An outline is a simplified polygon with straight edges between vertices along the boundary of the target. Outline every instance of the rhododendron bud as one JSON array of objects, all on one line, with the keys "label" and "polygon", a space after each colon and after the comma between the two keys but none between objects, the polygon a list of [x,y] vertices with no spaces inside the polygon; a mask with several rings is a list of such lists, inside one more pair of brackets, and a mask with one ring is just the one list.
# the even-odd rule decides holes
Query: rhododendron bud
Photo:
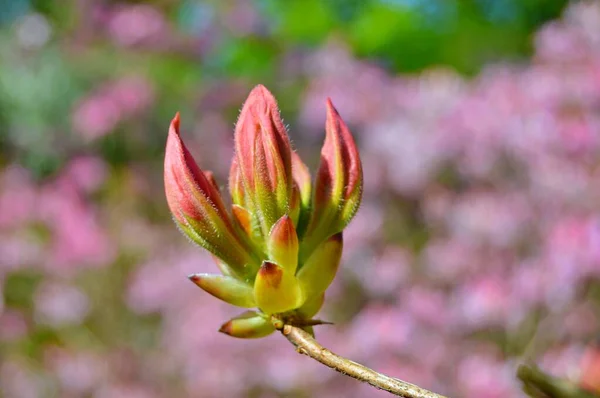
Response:
[{"label": "rhododendron bud", "polygon": [[168,203],[175,220],[184,233],[212,253],[222,274],[192,274],[189,279],[210,294],[230,304],[246,308],[256,308],[230,320],[221,327],[220,331],[231,336],[245,338],[263,337],[275,330],[274,324],[297,322],[307,332],[314,334],[311,321],[323,304],[325,291],[334,278],[339,266],[342,249],[342,231],[354,214],[359,204],[362,187],[361,165],[354,142],[346,126],[329,101],[325,141],[315,187],[311,186],[310,172],[298,155],[291,150],[289,138],[281,120],[275,99],[265,87],[257,86],[250,94],[242,109],[235,131],[235,155],[229,172],[229,192],[233,201],[229,214],[225,208],[217,182],[211,172],[200,170],[179,136],[179,114],[171,123],[165,158],[165,185]]},{"label": "rhododendron bud", "polygon": [[233,337],[244,338],[257,338],[264,337],[275,331],[275,329],[270,320],[266,317],[253,311],[248,311],[224,323],[218,331]]},{"label": "rhododendron bud", "polygon": [[236,159],[243,186],[248,209],[256,218],[261,227],[263,236],[267,236],[273,224],[282,216],[289,213],[292,188],[291,148],[288,136],[280,116],[276,100],[264,86],[260,85],[252,90],[242,109],[235,131],[235,141]]},{"label": "rhododendron bud", "polygon": [[320,242],[332,235],[343,230],[353,217],[358,209],[361,200],[363,183],[361,162],[356,145],[349,130],[330,100],[328,98],[327,105],[326,138],[321,153],[321,161],[316,180],[311,220],[307,232],[307,237],[302,248],[302,258],[307,258]]},{"label": "rhododendron bud", "polygon": [[299,283],[294,274],[282,267],[270,261],[265,261],[259,270],[256,279],[254,287],[255,300],[259,308],[264,312],[268,314],[279,313],[292,310],[299,307],[303,304],[303,293]]},{"label": "rhododendron bud", "polygon": [[252,272],[253,265],[257,264],[236,235],[219,192],[215,183],[202,172],[181,140],[179,133],[179,114],[177,114],[171,124],[166,147],[164,177],[167,201],[176,222],[182,231],[192,240],[211,252],[229,266],[236,275],[245,276]]}]

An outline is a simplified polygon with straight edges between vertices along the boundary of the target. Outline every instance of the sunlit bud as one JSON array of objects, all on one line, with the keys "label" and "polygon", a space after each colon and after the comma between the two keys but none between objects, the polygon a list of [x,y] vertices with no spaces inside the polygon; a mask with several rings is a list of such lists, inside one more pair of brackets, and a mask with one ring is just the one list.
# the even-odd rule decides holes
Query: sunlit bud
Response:
[{"label": "sunlit bud", "polygon": [[236,126],[235,137],[235,145],[237,165],[243,182],[245,198],[249,203],[246,207],[259,221],[263,236],[267,236],[273,224],[283,215],[289,213],[292,188],[291,148],[287,132],[281,119],[276,101],[270,92],[263,86],[259,85],[253,89],[243,107]]},{"label": "sunlit bud", "polygon": [[189,276],[190,280],[208,293],[230,304],[241,307],[247,308],[251,308],[256,306],[254,299],[254,294],[251,286],[239,280],[229,276],[208,274],[193,274]]},{"label": "sunlit bud", "polygon": [[198,166],[180,138],[179,131],[179,114],[177,114],[171,123],[166,148],[164,174],[165,190],[168,204],[176,222],[182,231],[192,240],[208,250],[227,264],[237,275],[244,275],[251,272],[253,268],[258,266],[236,235],[216,185],[211,182]]},{"label": "sunlit bud", "polygon": [[219,330],[220,332],[233,337],[242,338],[260,338],[268,335],[275,331],[275,329],[270,320],[253,311],[248,311],[224,323]]},{"label": "sunlit bud", "polygon": [[268,255],[270,260],[283,268],[292,275],[294,275],[297,267],[299,246],[298,239],[292,220],[288,215],[283,215],[272,227],[268,240]]},{"label": "sunlit bud", "polygon": [[332,236],[316,248],[312,254],[297,273],[297,277],[300,282],[307,300],[311,300],[313,298],[321,295],[331,283],[336,275],[341,258],[343,243],[342,233],[341,232]]},{"label": "sunlit bud", "polygon": [[326,137],[321,153],[321,161],[316,179],[313,206],[313,211],[307,233],[307,238],[303,248],[303,258],[309,255],[320,241],[344,229],[356,213],[360,204],[363,184],[362,167],[357,147],[348,128],[328,98],[327,104]]},{"label": "sunlit bud", "polygon": [[254,294],[255,300],[259,308],[266,314],[273,314],[288,311],[300,307],[303,302],[303,294],[299,283],[293,273],[288,272],[282,267],[272,262],[265,261],[260,268],[256,277],[254,288]]}]

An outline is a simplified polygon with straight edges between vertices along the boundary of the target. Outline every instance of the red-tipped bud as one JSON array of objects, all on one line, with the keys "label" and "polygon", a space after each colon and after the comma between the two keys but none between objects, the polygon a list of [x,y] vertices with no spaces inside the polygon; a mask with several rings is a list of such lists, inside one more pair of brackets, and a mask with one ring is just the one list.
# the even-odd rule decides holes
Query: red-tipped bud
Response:
[{"label": "red-tipped bud", "polygon": [[263,236],[267,236],[272,225],[284,214],[289,212],[292,184],[291,148],[287,133],[279,114],[279,110],[275,99],[269,91],[263,86],[259,85],[252,90],[242,109],[240,116],[236,125],[235,138],[236,157],[239,169],[239,173],[243,182],[245,198],[249,203],[246,207],[260,223]]},{"label": "red-tipped bud", "polygon": [[229,265],[237,273],[241,275],[251,271],[253,261],[237,237],[226,211],[220,194],[212,178],[206,176],[198,166],[180,138],[179,131],[179,112],[171,123],[166,148],[164,171],[165,190],[168,204],[176,222],[183,232],[194,241],[202,246]]},{"label": "red-tipped bud", "polygon": [[298,259],[299,244],[298,240],[292,219],[288,216],[284,215],[273,226],[270,233],[267,246],[269,259],[280,266],[293,275],[294,275],[297,267]]},{"label": "red-tipped bud", "polygon": [[242,338],[260,338],[268,335],[275,331],[274,327],[268,319],[253,311],[248,311],[224,323],[218,331],[233,337]]},{"label": "red-tipped bud", "polygon": [[330,100],[328,98],[327,103],[326,137],[321,153],[321,161],[316,179],[314,196],[312,217],[307,232],[308,239],[303,248],[304,256],[309,255],[318,243],[329,236],[341,231],[350,221],[357,211],[361,201],[363,181],[362,174],[362,167],[357,147],[349,130]]},{"label": "red-tipped bud", "polygon": [[260,309],[267,314],[281,313],[287,311],[292,310],[301,306],[303,302],[303,294],[299,282],[292,273],[288,272],[282,267],[272,262],[265,261],[259,270],[255,281],[254,290],[255,301]]},{"label": "red-tipped bud", "polygon": [[208,293],[224,301],[233,305],[245,308],[251,308],[256,306],[254,301],[253,290],[251,286],[235,278],[223,275],[201,274],[193,274],[189,276],[190,280]]}]

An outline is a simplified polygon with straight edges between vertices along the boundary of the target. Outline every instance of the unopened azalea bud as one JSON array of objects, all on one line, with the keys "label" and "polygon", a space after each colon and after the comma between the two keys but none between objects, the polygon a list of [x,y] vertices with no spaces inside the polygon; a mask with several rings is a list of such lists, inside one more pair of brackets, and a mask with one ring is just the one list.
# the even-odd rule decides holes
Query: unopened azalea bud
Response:
[{"label": "unopened azalea bud", "polygon": [[320,244],[304,264],[297,274],[298,279],[300,282],[307,300],[321,295],[332,282],[337,272],[341,258],[343,246],[342,232],[339,232]]},{"label": "unopened azalea bud", "polygon": [[268,335],[275,331],[275,329],[269,319],[253,311],[248,311],[224,323],[219,330],[220,332],[233,337],[242,338],[260,338]]},{"label": "unopened azalea bud", "polygon": [[293,223],[292,219],[288,216],[284,214],[274,225],[271,230],[268,240],[268,251],[269,259],[285,269],[288,273],[295,274],[298,260],[299,243]]},{"label": "unopened azalea bud", "polygon": [[301,306],[303,302],[303,294],[299,282],[293,274],[282,267],[270,261],[264,261],[257,274],[254,286],[254,292],[255,300],[258,306],[264,313],[269,314],[279,313],[292,310]]},{"label": "unopened azalea bud", "polygon": [[311,220],[306,234],[307,238],[302,249],[302,258],[306,258],[322,240],[344,229],[353,217],[358,209],[361,200],[363,183],[361,162],[355,142],[348,128],[328,98],[327,103],[326,137],[321,153],[321,161],[316,179]]},{"label": "unopened azalea bud", "polygon": [[234,337],[253,338],[266,336],[276,330],[271,321],[295,324],[314,336],[313,325],[320,323],[312,320],[322,306],[326,290],[336,275],[342,252],[342,231],[354,215],[360,203],[362,190],[362,168],[355,143],[347,127],[329,100],[327,104],[326,138],[321,154],[320,167],[313,188],[309,170],[297,154],[293,152],[274,97],[265,87],[259,85],[253,89],[243,107],[235,131],[235,155],[229,172],[229,189],[232,205],[228,214],[218,184],[211,172],[200,170],[179,136],[179,114],[172,120],[165,157],[165,187],[168,203],[175,220],[182,231],[213,254],[222,275],[192,274],[190,280],[210,294],[230,304],[246,308],[258,307],[258,312],[249,311],[225,323],[219,331]]},{"label": "unopened azalea bud", "polygon": [[211,182],[198,166],[180,138],[179,131],[179,114],[177,114],[171,124],[166,147],[164,177],[167,201],[176,222],[180,228],[187,236],[222,260],[239,275],[245,275],[251,272],[256,263],[236,235],[219,192],[215,184]]},{"label": "unopened azalea bud", "polygon": [[291,148],[287,132],[280,117],[276,100],[264,86],[260,85],[253,89],[243,107],[236,126],[235,138],[236,160],[244,188],[244,196],[248,202],[247,207],[260,224],[263,236],[267,236],[273,224],[283,215],[289,213],[292,188]]},{"label": "unopened azalea bud", "polygon": [[210,294],[226,302],[236,306],[247,308],[251,308],[256,306],[254,299],[253,287],[233,277],[223,275],[201,274],[192,274],[188,278],[201,288]]}]

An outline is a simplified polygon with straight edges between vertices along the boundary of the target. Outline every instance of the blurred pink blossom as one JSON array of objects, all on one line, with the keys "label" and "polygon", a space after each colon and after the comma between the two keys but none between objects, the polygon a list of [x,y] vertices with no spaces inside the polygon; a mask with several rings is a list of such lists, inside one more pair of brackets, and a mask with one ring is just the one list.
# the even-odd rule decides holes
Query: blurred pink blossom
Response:
[{"label": "blurred pink blossom", "polygon": [[57,327],[65,325],[80,324],[88,314],[90,305],[89,300],[86,294],[74,286],[60,283],[49,282],[45,282],[37,288],[34,300],[35,302],[36,322]]},{"label": "blurred pink blossom", "polygon": [[111,38],[118,44],[125,47],[152,42],[158,40],[166,34],[166,22],[162,14],[150,5],[141,4],[116,7],[112,12],[108,24],[108,32]]}]

